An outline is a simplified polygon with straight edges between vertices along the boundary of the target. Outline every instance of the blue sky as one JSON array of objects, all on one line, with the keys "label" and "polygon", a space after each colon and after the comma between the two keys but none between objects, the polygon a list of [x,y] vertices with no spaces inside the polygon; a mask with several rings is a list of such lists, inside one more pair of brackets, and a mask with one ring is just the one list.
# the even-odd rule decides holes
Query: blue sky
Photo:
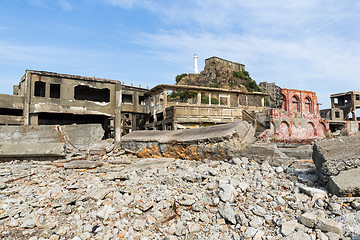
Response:
[{"label": "blue sky", "polygon": [[176,74],[193,72],[193,54],[199,55],[199,70],[203,69],[205,59],[214,56],[245,64],[246,68],[258,83],[264,81],[275,82],[282,87],[315,91],[323,107],[329,107],[329,94],[353,90],[360,91],[360,2],[347,0],[338,1],[330,0],[277,0],[267,1],[253,0],[249,1],[241,0],[175,0],[75,0],[0,0],[0,81],[1,93],[12,94],[12,85],[17,84],[26,69],[42,70],[55,72],[113,79],[130,84],[152,87],[162,83],[173,84]]}]

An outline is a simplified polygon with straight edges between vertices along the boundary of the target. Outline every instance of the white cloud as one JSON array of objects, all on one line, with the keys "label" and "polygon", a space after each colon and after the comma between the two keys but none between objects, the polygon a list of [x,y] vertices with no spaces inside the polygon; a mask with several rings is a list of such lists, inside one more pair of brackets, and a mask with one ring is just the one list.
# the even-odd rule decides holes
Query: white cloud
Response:
[{"label": "white cloud", "polygon": [[72,10],[72,6],[68,1],[64,0],[58,0],[58,3],[62,9],[68,11]]},{"label": "white cloud", "polygon": [[[214,55],[230,60],[244,63],[257,82],[264,81],[275,82],[282,87],[293,88],[315,91],[322,95],[355,89],[359,86],[356,80],[360,74],[360,58],[360,43],[353,41],[331,37],[310,37],[303,41],[265,38],[252,35],[230,34],[219,36],[215,34],[204,33],[200,34],[190,34],[183,31],[176,31],[153,34],[144,34],[136,38],[135,43],[149,47],[149,53],[160,61],[166,61],[177,62],[190,72],[192,71],[191,57],[196,52],[202,60]],[[326,103],[328,99],[320,99]]]},{"label": "white cloud", "polygon": [[50,9],[58,7],[66,11],[72,10],[72,5],[66,0],[28,0],[29,4],[30,4],[37,7]]}]

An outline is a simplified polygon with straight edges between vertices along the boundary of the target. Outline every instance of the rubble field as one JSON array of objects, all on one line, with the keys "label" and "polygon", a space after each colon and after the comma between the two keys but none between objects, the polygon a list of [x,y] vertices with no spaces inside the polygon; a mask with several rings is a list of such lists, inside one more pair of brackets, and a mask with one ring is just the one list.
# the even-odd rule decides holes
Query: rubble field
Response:
[{"label": "rubble field", "polygon": [[360,199],[355,197],[339,197],[329,194],[325,189],[318,186],[315,166],[310,159],[300,160],[291,157],[276,159],[283,165],[273,166],[267,160],[257,161],[247,157],[235,157],[228,161],[199,161],[168,158],[138,158],[132,155],[126,155],[122,152],[112,151],[106,154],[69,154],[66,159],[54,161],[13,161],[0,164],[0,238],[5,239],[22,239],[41,240],[70,239],[74,240],[97,239],[229,239],[305,239],[311,240],[360,239]]}]

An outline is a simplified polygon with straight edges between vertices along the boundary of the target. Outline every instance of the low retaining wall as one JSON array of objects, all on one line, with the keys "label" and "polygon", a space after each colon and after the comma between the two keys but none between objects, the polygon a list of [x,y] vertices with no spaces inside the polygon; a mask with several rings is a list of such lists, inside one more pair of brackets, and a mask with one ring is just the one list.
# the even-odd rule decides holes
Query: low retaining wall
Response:
[{"label": "low retaining wall", "polygon": [[255,130],[252,125],[246,122],[233,123],[217,125],[209,127],[170,131],[136,131],[127,135],[122,138],[122,148],[132,151],[139,157],[161,157],[185,159],[201,160],[205,159],[214,160],[223,160],[230,159],[239,153],[251,143],[254,141]]}]

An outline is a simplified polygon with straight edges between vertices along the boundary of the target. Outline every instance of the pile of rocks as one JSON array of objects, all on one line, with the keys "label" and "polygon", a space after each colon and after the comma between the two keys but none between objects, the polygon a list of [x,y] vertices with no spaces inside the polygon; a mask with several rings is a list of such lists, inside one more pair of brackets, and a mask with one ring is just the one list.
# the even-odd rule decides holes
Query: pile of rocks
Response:
[{"label": "pile of rocks", "polygon": [[266,161],[260,163],[247,158],[233,158],[231,162],[217,161],[196,161],[167,158],[153,158],[139,159],[135,157],[113,153],[107,155],[79,156],[60,161],[36,161],[1,163],[0,168],[0,237],[8,239],[71,239],[75,240],[95,239],[251,239],[357,239],[360,235],[360,201],[356,198],[341,198],[329,195],[326,191],[316,186],[316,177],[312,162],[287,159],[289,167],[272,166]]}]

